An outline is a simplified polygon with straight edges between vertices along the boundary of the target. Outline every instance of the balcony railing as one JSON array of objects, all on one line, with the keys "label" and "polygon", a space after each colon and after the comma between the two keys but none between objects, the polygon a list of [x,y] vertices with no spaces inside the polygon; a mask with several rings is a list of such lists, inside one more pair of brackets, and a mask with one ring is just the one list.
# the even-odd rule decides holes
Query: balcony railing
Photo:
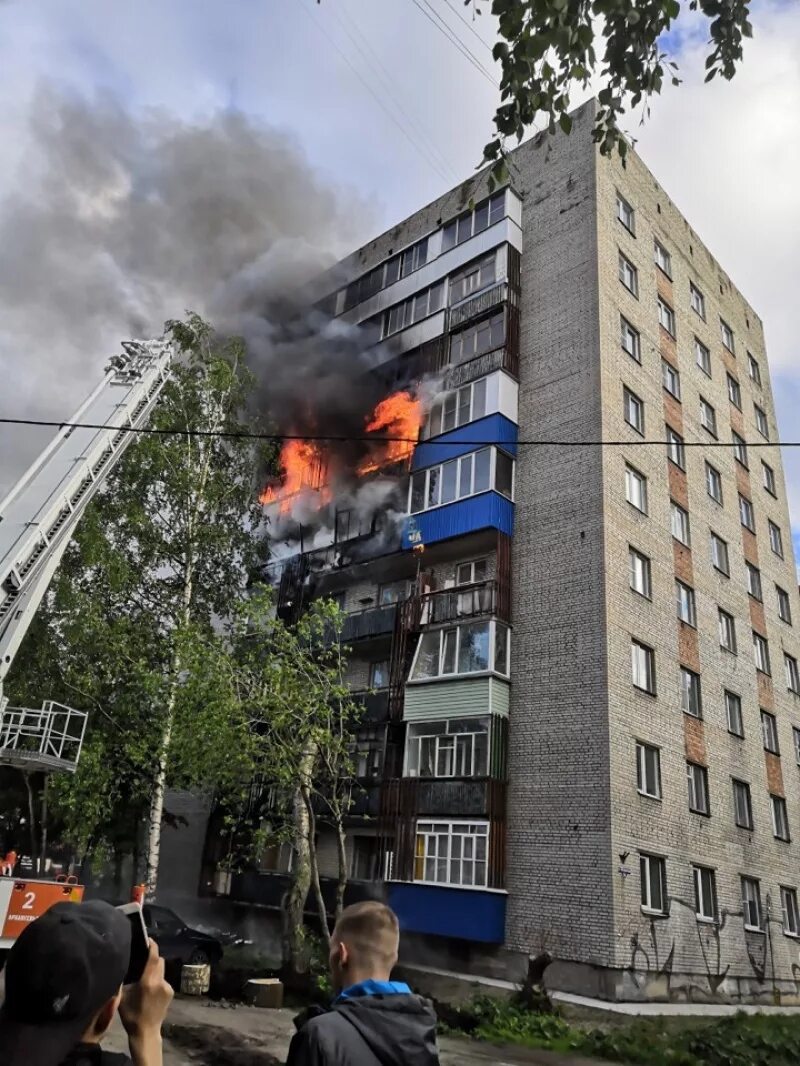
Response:
[{"label": "balcony railing", "polygon": [[480,583],[431,592],[421,596],[421,612],[420,621],[422,625],[439,623],[493,615],[497,613],[498,600],[501,591],[496,581],[488,581]]},{"label": "balcony railing", "polygon": [[505,810],[505,783],[489,778],[405,778],[390,780],[385,783],[381,804],[382,813],[390,817],[427,816],[473,817],[480,816],[503,819]]},{"label": "balcony railing", "polygon": [[389,708],[389,688],[380,690],[364,692],[356,692],[352,694],[354,701],[361,704],[364,709],[360,720],[363,725],[378,722],[383,722],[388,718]]},{"label": "balcony railing", "polygon": [[[254,872],[232,873],[228,886],[228,891],[223,894],[238,902],[255,904],[269,908],[280,909],[291,882],[291,877],[288,873]],[[349,881],[345,891],[345,905],[380,897],[381,889],[376,883]],[[334,878],[322,877],[320,880],[324,902],[330,914],[335,906],[336,882]],[[308,913],[316,910],[311,893],[306,904]]]},{"label": "balcony railing", "polygon": [[397,604],[393,603],[387,606],[370,608],[354,613],[346,615],[343,621],[341,638],[343,643],[352,643],[382,637],[391,636],[394,631],[397,611]]},{"label": "balcony railing", "polygon": [[485,313],[509,298],[509,285],[505,280],[488,289],[464,300],[450,309],[448,327],[452,330],[473,318]]}]

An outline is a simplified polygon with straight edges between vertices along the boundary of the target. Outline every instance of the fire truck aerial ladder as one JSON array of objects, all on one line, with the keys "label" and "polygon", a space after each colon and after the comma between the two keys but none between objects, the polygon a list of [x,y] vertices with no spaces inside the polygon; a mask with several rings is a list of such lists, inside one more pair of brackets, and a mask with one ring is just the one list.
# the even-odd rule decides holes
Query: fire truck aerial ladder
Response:
[{"label": "fire truck aerial ladder", "polygon": [[173,352],[171,344],[163,339],[122,343],[123,353],[112,357],[100,383],[0,503],[0,765],[11,765],[26,771],[76,770],[86,724],[86,714],[48,699],[39,710],[9,707],[3,692],[4,679],[83,514],[135,434],[128,431],[144,426],[169,376]]}]

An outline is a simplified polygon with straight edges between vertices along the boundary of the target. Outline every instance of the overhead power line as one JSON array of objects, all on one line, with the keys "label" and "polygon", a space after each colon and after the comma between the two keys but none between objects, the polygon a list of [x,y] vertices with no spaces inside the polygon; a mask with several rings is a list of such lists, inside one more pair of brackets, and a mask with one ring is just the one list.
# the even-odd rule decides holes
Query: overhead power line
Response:
[{"label": "overhead power line", "polygon": [[491,73],[484,67],[480,61],[469,48],[455,33],[449,25],[435,10],[427,0],[411,0],[420,11],[468,61],[495,89],[499,89],[499,84]]},{"label": "overhead power line", "polygon": [[[644,446],[668,447],[666,439],[645,439],[633,441],[619,439],[579,440],[553,439],[526,439],[514,441],[485,439],[463,439],[447,441],[422,441],[416,437],[371,434],[355,435],[266,433],[246,430],[236,431],[207,430],[190,427],[113,426],[91,423],[0,417],[0,425],[6,425],[63,429],[90,429],[146,435],[207,437],[225,439],[247,439],[278,442],[297,440],[336,443],[364,442],[369,443],[397,442],[417,445],[430,443],[436,446],[493,446],[614,447],[638,448]],[[720,449],[735,449],[740,443],[707,440],[683,441],[685,448]],[[800,441],[759,441],[744,441],[745,447],[754,449],[778,447],[785,448],[800,448]]]},{"label": "overhead power line", "polygon": [[458,9],[451,0],[443,0],[470,32],[490,54],[494,58],[491,46],[484,39],[474,28]]}]

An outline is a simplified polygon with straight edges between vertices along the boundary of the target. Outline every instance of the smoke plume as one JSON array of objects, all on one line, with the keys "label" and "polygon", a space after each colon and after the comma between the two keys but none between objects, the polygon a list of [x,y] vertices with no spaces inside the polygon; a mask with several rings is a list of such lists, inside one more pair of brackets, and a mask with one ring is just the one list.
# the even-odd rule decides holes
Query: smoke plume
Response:
[{"label": "smoke plume", "polygon": [[[163,113],[134,116],[108,95],[91,101],[46,87],[39,91],[30,110],[30,147],[13,193],[0,208],[0,372],[3,381],[0,414],[16,417],[64,418],[98,379],[106,360],[124,337],[159,334],[165,321],[191,308],[207,316],[222,332],[244,335],[259,385],[259,409],[283,432],[357,433],[380,394],[380,388],[367,372],[373,358],[361,332],[308,311],[310,301],[318,296],[307,284],[362,238],[371,214],[348,190],[334,189],[311,168],[292,138],[236,113],[221,113],[204,124],[188,124]],[[42,440],[23,446],[20,431],[0,428],[0,492],[13,481]]]}]

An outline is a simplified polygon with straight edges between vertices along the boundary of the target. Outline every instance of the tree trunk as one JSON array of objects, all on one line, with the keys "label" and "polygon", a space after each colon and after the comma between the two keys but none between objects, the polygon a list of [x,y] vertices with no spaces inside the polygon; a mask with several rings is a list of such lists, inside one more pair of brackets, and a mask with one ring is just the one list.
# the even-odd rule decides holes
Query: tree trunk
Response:
[{"label": "tree trunk", "polygon": [[166,721],[159,752],[156,777],[154,782],[149,811],[146,852],[146,869],[145,880],[147,897],[154,898],[157,890],[163,812],[169,751],[172,735],[177,682],[175,675],[168,700]]},{"label": "tree trunk", "polygon": [[348,878],[346,844],[346,837],[340,805],[335,812],[335,828],[337,839],[338,871],[334,913],[334,922],[338,922],[344,906],[344,897]]},{"label": "tree trunk", "polygon": [[31,856],[32,866],[32,873],[35,877],[38,872],[39,860],[37,840],[36,821],[34,791],[31,779],[31,774],[27,772],[23,772],[26,788],[28,800],[29,833],[30,837]]},{"label": "tree trunk", "polygon": [[[47,821],[48,817],[48,785],[49,779],[47,774],[44,774],[42,790],[41,805],[41,863],[42,867],[46,865],[47,857],[48,827]],[[44,873],[44,869],[39,872]]]},{"label": "tree trunk", "polygon": [[[284,961],[290,974],[304,973],[307,969],[307,956],[304,943],[304,911],[311,883],[311,862],[309,838],[310,828],[309,812],[299,783],[294,790],[292,809],[294,828],[294,862],[292,872],[292,881],[284,903],[283,947]],[[314,750],[308,750],[300,757],[299,778],[307,777],[313,767],[315,756]]]},{"label": "tree trunk", "polygon": [[326,951],[330,951],[330,932],[327,912],[321,887],[316,845],[316,827],[311,795],[307,787],[301,786],[303,794],[303,799],[308,811],[309,821],[309,849],[311,876],[311,881],[314,892],[323,943]]}]

